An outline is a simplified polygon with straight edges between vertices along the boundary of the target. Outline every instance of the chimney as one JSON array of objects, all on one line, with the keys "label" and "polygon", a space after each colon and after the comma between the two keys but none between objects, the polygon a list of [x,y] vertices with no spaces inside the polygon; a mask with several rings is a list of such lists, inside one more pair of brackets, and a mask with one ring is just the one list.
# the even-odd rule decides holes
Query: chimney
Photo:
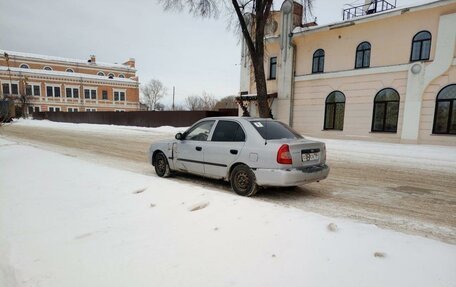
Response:
[{"label": "chimney", "polygon": [[132,68],[135,68],[135,59],[133,58],[128,58],[130,59],[122,64],[125,65],[126,65]]},{"label": "chimney", "polygon": [[90,60],[89,58],[88,62],[91,63],[95,64],[96,62],[96,56],[94,55],[90,55]]}]

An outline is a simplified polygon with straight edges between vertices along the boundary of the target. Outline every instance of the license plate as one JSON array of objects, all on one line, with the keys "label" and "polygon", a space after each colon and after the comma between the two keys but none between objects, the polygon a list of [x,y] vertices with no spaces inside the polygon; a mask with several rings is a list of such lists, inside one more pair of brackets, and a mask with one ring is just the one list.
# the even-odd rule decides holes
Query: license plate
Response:
[{"label": "license plate", "polygon": [[314,153],[302,153],[302,161],[310,161],[319,160],[320,156],[320,153],[318,152]]}]

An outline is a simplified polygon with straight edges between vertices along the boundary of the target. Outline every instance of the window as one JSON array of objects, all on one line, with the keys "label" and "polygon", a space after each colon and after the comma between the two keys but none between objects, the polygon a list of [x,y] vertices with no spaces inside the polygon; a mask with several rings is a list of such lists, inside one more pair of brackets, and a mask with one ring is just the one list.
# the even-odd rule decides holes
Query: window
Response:
[{"label": "window", "polygon": [[52,71],[53,69],[52,68],[48,66],[44,66],[44,68],[43,69],[48,71]]},{"label": "window", "polygon": [[49,112],[60,112],[60,110],[61,112],[60,107],[48,107]]},{"label": "window", "polygon": [[97,97],[97,92],[96,88],[84,88],[84,98],[87,99],[96,99]]},{"label": "window", "polygon": [[118,90],[114,90],[114,101],[125,101],[125,92],[126,94],[125,90],[122,91]]},{"label": "window", "polygon": [[19,91],[18,90],[18,83],[3,83],[2,85],[3,95],[18,95]]},{"label": "window", "polygon": [[329,94],[326,99],[325,108],[324,130],[343,130],[344,117],[345,101],[345,96],[342,92],[338,91],[334,91]]},{"label": "window", "polygon": [[69,98],[79,98],[79,88],[70,87],[66,87],[65,92],[66,90],[66,97]]},{"label": "window", "polygon": [[69,68],[67,68],[66,71],[67,72],[73,73],[75,71],[73,69]]},{"label": "window", "polygon": [[29,106],[28,109],[28,113],[31,114],[34,112],[40,112],[40,106]]},{"label": "window", "polygon": [[377,93],[374,100],[374,105],[372,127],[372,132],[397,132],[397,127],[399,108],[399,102],[400,98],[398,93],[394,89],[386,88]]},{"label": "window", "polygon": [[110,79],[114,78],[114,74],[113,73],[109,73],[108,76]]},{"label": "window", "polygon": [[125,112],[125,110],[120,109],[116,109],[115,112]]},{"label": "window", "polygon": [[108,94],[107,90],[102,90],[102,98],[103,100],[107,100],[108,98]]},{"label": "window", "polygon": [[69,111],[67,112],[78,112],[78,108],[72,108],[70,106],[67,110]]},{"label": "window", "polygon": [[20,68],[25,69],[29,69],[30,68],[28,64],[23,63],[23,64],[20,65]]},{"label": "window", "polygon": [[28,84],[30,85],[26,85],[26,95],[29,96],[40,96],[40,85],[38,84]]},{"label": "window", "polygon": [[434,117],[433,134],[456,134],[456,84],[452,84],[443,88],[438,94],[436,98],[436,105]]},{"label": "window", "polygon": [[86,108],[85,111],[88,112],[96,112],[96,109],[94,108]]},{"label": "window", "polygon": [[269,73],[270,71],[269,78],[270,79],[276,79],[277,60],[277,57],[271,57],[270,60]]},{"label": "window", "polygon": [[414,36],[412,42],[411,56],[410,61],[416,61],[429,60],[430,56],[431,42],[431,33],[427,31],[421,31]]},{"label": "window", "polygon": [[215,121],[204,121],[191,128],[190,130],[184,133],[184,138],[185,140],[206,141],[213,125]]},{"label": "window", "polygon": [[125,78],[125,75],[121,74],[120,73],[118,77],[121,78]]},{"label": "window", "polygon": [[245,134],[243,130],[239,124],[235,122],[229,121],[218,121],[218,122],[213,135],[211,141],[222,142],[241,142],[245,141]]},{"label": "window", "polygon": [[322,73],[324,70],[324,63],[325,53],[323,49],[319,49],[315,51],[313,55],[312,68],[312,73]]},{"label": "window", "polygon": [[292,129],[286,125],[281,122],[277,121],[269,120],[252,120],[251,123],[263,138],[267,140],[280,139],[299,139],[304,138]]},{"label": "window", "polygon": [[356,50],[355,69],[361,68],[366,68],[370,66],[371,44],[367,42],[361,42],[363,43],[359,44]]},{"label": "window", "polygon": [[60,97],[60,92],[61,94],[60,87],[61,86],[46,86],[46,96],[49,97]]},{"label": "window", "polygon": [[96,74],[99,76],[105,76],[105,73],[101,71],[100,71]]}]

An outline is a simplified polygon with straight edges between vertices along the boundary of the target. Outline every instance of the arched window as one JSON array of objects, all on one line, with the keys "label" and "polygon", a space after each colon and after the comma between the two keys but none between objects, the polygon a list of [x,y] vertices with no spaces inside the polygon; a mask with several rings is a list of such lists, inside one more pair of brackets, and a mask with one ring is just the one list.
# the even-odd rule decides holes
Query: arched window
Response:
[{"label": "arched window", "polygon": [[68,69],[67,67],[66,72],[70,72],[72,73],[75,71],[73,69],[69,68]]},{"label": "arched window", "polygon": [[361,68],[366,68],[370,66],[371,45],[369,42],[363,42],[358,45],[358,46],[356,50],[355,69]]},{"label": "arched window", "polygon": [[338,91],[333,91],[327,96],[326,101],[325,107],[325,111],[324,130],[343,130],[344,117],[345,101],[345,96],[342,92]]},{"label": "arched window", "polygon": [[452,84],[443,88],[438,94],[436,100],[436,105],[434,117],[433,133],[438,134],[456,134],[456,84]]},{"label": "arched window", "polygon": [[397,91],[391,88],[385,88],[377,93],[374,100],[374,105],[372,127],[372,132],[397,132],[397,127],[399,108],[399,103],[400,99],[399,95]]},{"label": "arched window", "polygon": [[108,76],[108,78],[112,79],[113,77],[114,79],[114,74],[113,73],[109,73]]},{"label": "arched window", "polygon": [[29,69],[30,68],[28,64],[23,63],[23,64],[20,65],[20,68],[27,69]]},{"label": "arched window", "polygon": [[120,73],[118,77],[121,78],[125,78],[125,75],[121,74]]},{"label": "arched window", "polygon": [[105,76],[105,73],[101,71],[100,71],[96,74],[99,76]]},{"label": "arched window", "polygon": [[411,61],[416,61],[429,60],[430,56],[431,42],[431,33],[427,31],[422,31],[418,33],[413,37],[410,62]]},{"label": "arched window", "polygon": [[324,70],[324,65],[325,53],[323,49],[319,49],[315,51],[313,55],[312,68],[312,73],[322,73]]},{"label": "arched window", "polygon": [[48,71],[52,71],[53,69],[52,68],[48,66],[44,66],[43,69]]}]

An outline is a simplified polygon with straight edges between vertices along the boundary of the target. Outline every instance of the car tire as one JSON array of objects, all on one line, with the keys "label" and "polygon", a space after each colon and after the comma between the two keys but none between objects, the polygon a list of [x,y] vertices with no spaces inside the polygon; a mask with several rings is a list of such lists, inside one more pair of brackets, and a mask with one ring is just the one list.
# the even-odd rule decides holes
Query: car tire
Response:
[{"label": "car tire", "polygon": [[232,171],[230,175],[230,183],[233,190],[235,192],[239,195],[249,197],[255,195],[259,188],[256,182],[255,174],[253,172],[248,166],[244,165],[237,165]]},{"label": "car tire", "polygon": [[160,177],[166,177],[170,176],[171,172],[171,171],[169,167],[168,161],[164,153],[160,152],[156,154],[155,159],[155,170],[156,174]]}]

